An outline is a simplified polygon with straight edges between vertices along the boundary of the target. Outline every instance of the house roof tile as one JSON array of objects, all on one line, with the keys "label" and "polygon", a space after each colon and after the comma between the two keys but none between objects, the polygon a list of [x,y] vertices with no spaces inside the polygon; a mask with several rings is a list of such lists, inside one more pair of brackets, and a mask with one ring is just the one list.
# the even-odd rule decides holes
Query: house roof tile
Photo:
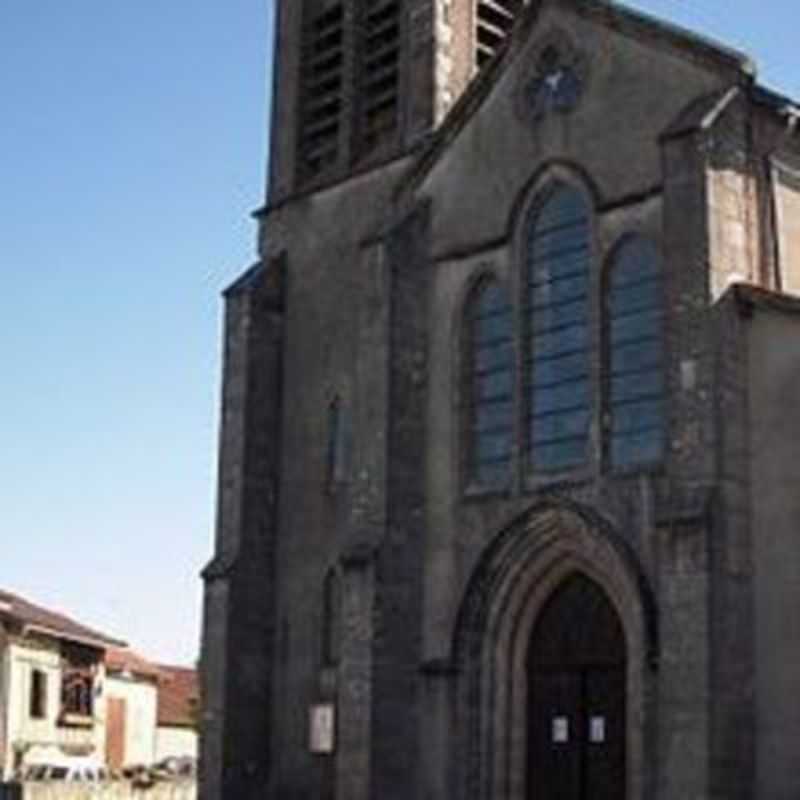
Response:
[{"label": "house roof tile", "polygon": [[159,678],[161,674],[158,667],[131,649],[125,648],[112,648],[107,651],[105,661],[107,669],[113,673],[129,673],[134,676],[153,680]]},{"label": "house roof tile", "polygon": [[86,644],[101,649],[125,646],[124,641],[107,635],[80,623],[65,614],[45,608],[11,592],[0,589],[0,617],[5,617],[19,624],[24,628],[50,635],[58,639]]},{"label": "house roof tile", "polygon": [[160,675],[158,687],[158,726],[179,727],[193,727],[196,723],[196,710],[199,697],[199,689],[197,671],[189,668],[166,665],[158,665]]}]

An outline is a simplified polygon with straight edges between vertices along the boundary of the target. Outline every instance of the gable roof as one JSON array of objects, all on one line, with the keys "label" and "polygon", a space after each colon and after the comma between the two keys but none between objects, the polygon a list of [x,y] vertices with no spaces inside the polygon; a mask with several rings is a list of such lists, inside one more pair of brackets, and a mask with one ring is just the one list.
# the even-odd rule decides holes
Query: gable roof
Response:
[{"label": "gable roof", "polygon": [[672,47],[690,51],[705,62],[742,80],[752,81],[755,75],[755,64],[748,55],[716,41],[670,22],[652,16],[612,0],[543,0],[525,7],[509,35],[492,58],[475,76],[431,137],[398,186],[398,194],[418,184],[436,163],[439,156],[471,118],[507,70],[535,27],[541,9],[546,5],[556,5],[566,7],[574,13],[591,18],[608,27],[641,38],[662,42]]},{"label": "gable roof", "polygon": [[194,727],[197,723],[197,710],[199,699],[199,689],[197,671],[194,669],[169,665],[158,665],[159,674],[158,693],[158,725],[169,727]]},{"label": "gable roof", "polygon": [[4,617],[20,625],[23,629],[48,635],[61,640],[84,644],[100,649],[125,646],[125,642],[107,635],[80,623],[65,614],[47,609],[11,592],[0,590],[0,617]]}]

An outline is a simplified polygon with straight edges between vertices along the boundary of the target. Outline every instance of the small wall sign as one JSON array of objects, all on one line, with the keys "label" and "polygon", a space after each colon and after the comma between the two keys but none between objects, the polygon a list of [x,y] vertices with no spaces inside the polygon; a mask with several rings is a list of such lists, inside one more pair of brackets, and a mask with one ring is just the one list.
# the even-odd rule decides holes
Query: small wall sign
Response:
[{"label": "small wall sign", "polygon": [[562,716],[557,716],[552,719],[552,742],[556,744],[561,744],[568,743],[569,739],[569,721],[568,717]]},{"label": "small wall sign", "polygon": [[309,749],[312,754],[326,755],[334,753],[335,745],[335,709],[333,703],[313,704],[309,712]]},{"label": "small wall sign", "polygon": [[590,720],[590,742],[595,744],[604,743],[606,740],[606,719],[602,716],[592,716]]}]

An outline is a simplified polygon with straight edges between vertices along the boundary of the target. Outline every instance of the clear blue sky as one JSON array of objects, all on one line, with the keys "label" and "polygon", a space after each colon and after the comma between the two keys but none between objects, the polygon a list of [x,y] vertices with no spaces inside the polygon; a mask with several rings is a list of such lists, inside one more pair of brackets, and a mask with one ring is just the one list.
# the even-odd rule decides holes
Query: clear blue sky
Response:
[{"label": "clear blue sky", "polygon": [[[254,259],[255,227],[248,214],[264,200],[272,2],[257,0],[0,0],[0,358],[3,365],[0,403],[0,585],[69,612],[85,622],[125,638],[150,657],[191,663],[196,656],[200,611],[199,570],[210,556],[213,531],[220,356],[220,290]],[[763,80],[800,97],[800,63],[795,46],[797,3],[707,0],[638,0],[636,6],[744,48],[759,60]]]}]

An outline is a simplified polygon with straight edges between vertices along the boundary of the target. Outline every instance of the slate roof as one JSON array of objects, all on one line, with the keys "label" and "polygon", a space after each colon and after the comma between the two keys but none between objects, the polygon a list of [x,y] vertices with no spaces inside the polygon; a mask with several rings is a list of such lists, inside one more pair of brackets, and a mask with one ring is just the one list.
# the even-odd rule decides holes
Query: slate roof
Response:
[{"label": "slate roof", "polygon": [[65,614],[42,607],[16,594],[0,589],[0,618],[4,617],[25,628],[50,635],[58,639],[91,645],[100,649],[126,646],[124,641],[107,635],[80,623]]},{"label": "slate roof", "polygon": [[168,665],[158,665],[160,676],[158,686],[158,725],[170,727],[194,727],[196,723],[196,711],[199,698],[199,688],[197,671],[193,669]]},{"label": "slate roof", "polygon": [[[756,70],[753,62],[748,55],[712,39],[657,17],[652,16],[613,0],[550,0],[554,4],[564,4],[575,13],[592,18],[609,27],[648,39],[661,41],[668,45],[679,49],[690,50],[699,57],[745,82],[754,80]],[[398,193],[414,186],[424,177],[443,151],[482,104],[510,65],[536,25],[540,8],[535,4],[530,4],[517,21],[511,33],[499,47],[494,56],[473,79],[450,110],[440,126],[433,132],[404,179],[399,182]],[[714,98],[715,103],[722,98]]]}]

